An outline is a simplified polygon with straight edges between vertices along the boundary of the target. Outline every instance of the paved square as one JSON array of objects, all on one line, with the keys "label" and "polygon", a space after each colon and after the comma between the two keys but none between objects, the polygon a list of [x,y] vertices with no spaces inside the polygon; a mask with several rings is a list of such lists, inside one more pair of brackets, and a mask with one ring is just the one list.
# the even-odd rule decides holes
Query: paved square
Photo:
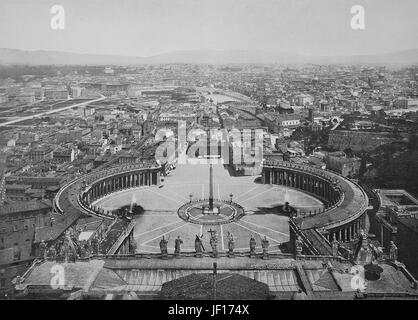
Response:
[{"label": "paved square", "polygon": [[270,242],[270,252],[280,252],[279,245],[288,241],[288,217],[278,214],[278,207],[282,205],[287,201],[294,207],[307,211],[323,208],[323,204],[316,198],[291,188],[275,185],[266,185],[256,182],[256,176],[233,177],[229,175],[228,170],[221,164],[213,164],[214,198],[229,200],[232,192],[233,201],[241,205],[245,210],[245,215],[239,220],[226,224],[214,226],[202,225],[187,222],[178,217],[177,211],[179,207],[190,200],[190,194],[195,200],[209,197],[209,164],[184,164],[179,166],[162,180],[161,186],[155,186],[135,188],[118,192],[98,200],[95,204],[107,210],[112,210],[134,203],[138,204],[145,209],[143,213],[135,217],[136,221],[134,236],[137,242],[137,252],[160,253],[159,242],[163,235],[169,240],[168,247],[169,252],[174,252],[174,239],[179,235],[183,240],[182,251],[194,251],[194,236],[203,234],[203,244],[206,250],[211,251],[209,243],[210,236],[209,229],[217,230],[219,241],[218,250],[226,251],[228,247],[228,233],[232,233],[236,239],[236,251],[248,251],[250,238],[253,234],[257,242],[257,249],[261,249],[261,237],[267,236]]}]

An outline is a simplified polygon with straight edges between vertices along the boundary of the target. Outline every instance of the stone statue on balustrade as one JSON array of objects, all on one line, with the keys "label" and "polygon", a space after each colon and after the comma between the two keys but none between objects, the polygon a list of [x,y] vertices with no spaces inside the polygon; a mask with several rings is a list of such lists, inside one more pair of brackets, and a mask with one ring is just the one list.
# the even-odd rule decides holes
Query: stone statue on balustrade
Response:
[{"label": "stone statue on balustrade", "polygon": [[57,254],[56,250],[55,245],[51,245],[49,249],[48,250],[47,257],[53,260],[57,259],[56,258]]},{"label": "stone statue on balustrade", "polygon": [[230,257],[234,257],[235,241],[234,235],[232,233],[228,232],[228,256]]},{"label": "stone statue on balustrade", "polygon": [[210,241],[210,245],[212,249],[212,256],[214,257],[218,257],[218,244],[217,231],[215,230],[210,229],[208,232],[211,234]]},{"label": "stone statue on balustrade", "polygon": [[202,242],[203,235],[199,236],[200,235],[196,235],[195,240],[195,245],[196,257],[201,258],[202,256],[202,252],[206,250],[205,249]]},{"label": "stone statue on balustrade", "polygon": [[256,241],[253,235],[251,235],[250,242],[250,257],[252,258],[256,257]]},{"label": "stone statue on balustrade", "polygon": [[303,242],[300,236],[297,236],[295,243],[295,252],[297,256],[301,255],[303,251]]},{"label": "stone statue on balustrade", "polygon": [[77,260],[77,252],[74,241],[72,239],[73,232],[67,232],[65,235],[64,239],[64,243],[63,245],[65,261],[74,262]]},{"label": "stone statue on balustrade", "polygon": [[78,256],[75,250],[70,250],[70,252],[68,260],[69,262],[73,262],[73,263],[77,261]]},{"label": "stone statue on balustrade", "polygon": [[91,257],[92,253],[91,243],[90,241],[86,241],[84,247],[86,252],[86,256],[89,257]]},{"label": "stone statue on balustrade", "polygon": [[167,249],[168,239],[167,241],[163,235],[162,239],[161,239],[159,244],[161,253],[163,259],[167,258],[168,253]]},{"label": "stone statue on balustrade", "polygon": [[39,253],[38,258],[41,259],[45,259],[47,255],[47,247],[44,241],[43,239],[39,245]]},{"label": "stone statue on balustrade", "polygon": [[398,252],[398,248],[397,247],[393,241],[390,241],[389,248],[389,260],[393,262],[397,261]]},{"label": "stone statue on balustrade", "polygon": [[91,241],[91,251],[93,255],[95,255],[99,254],[99,242],[97,238],[95,236]]},{"label": "stone statue on balustrade", "polygon": [[61,246],[57,251],[56,257],[56,261],[59,262],[66,262],[65,259],[65,252],[63,246]]},{"label": "stone statue on balustrade", "polygon": [[137,245],[135,241],[130,241],[129,244],[129,250],[130,254],[134,254],[136,253]]},{"label": "stone statue on balustrade", "polygon": [[181,252],[181,244],[183,244],[183,240],[182,240],[179,235],[175,240],[175,248],[174,255],[177,257],[179,257]]},{"label": "stone statue on balustrade", "polygon": [[64,235],[63,239],[62,244],[59,251],[58,258],[57,260],[62,261],[68,262],[69,260],[70,251],[69,249],[68,234],[69,234],[68,232]]},{"label": "stone statue on balustrade", "polygon": [[290,203],[286,201],[283,207],[282,208],[284,209],[282,209],[285,213],[289,214],[291,210],[289,204]]},{"label": "stone statue on balustrade", "polygon": [[264,240],[263,238],[261,242],[263,253],[262,259],[263,258],[264,259],[268,259],[268,255],[269,241],[268,241],[266,236],[264,236]]},{"label": "stone statue on balustrade", "polygon": [[89,257],[87,253],[86,246],[86,241],[83,241],[79,243],[79,254],[80,258],[84,259]]},{"label": "stone statue on balustrade", "polygon": [[334,233],[333,240],[331,242],[331,247],[332,255],[334,256],[338,256],[339,244],[339,243],[336,239],[335,235]]},{"label": "stone statue on balustrade", "polygon": [[371,246],[371,242],[366,232],[362,229],[361,229],[359,238],[359,242],[358,247],[356,251],[355,259],[354,260],[356,264],[366,265],[371,263],[376,259],[376,255],[373,244]]}]

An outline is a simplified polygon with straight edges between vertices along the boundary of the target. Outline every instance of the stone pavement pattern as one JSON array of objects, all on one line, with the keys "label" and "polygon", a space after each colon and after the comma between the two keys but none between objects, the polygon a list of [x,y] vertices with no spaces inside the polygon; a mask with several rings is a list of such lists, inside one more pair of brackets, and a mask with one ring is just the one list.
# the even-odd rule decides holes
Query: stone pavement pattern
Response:
[{"label": "stone pavement pattern", "polygon": [[217,226],[200,225],[186,222],[178,217],[177,210],[183,204],[190,201],[190,194],[195,199],[209,198],[208,173],[209,164],[181,164],[165,178],[161,186],[144,187],[121,191],[101,199],[96,204],[107,210],[113,210],[134,203],[144,207],[144,212],[136,217],[136,223],[134,237],[137,242],[137,252],[150,253],[159,253],[159,242],[163,235],[169,240],[168,247],[169,254],[174,251],[174,239],[179,235],[183,240],[182,251],[194,251],[194,239],[196,234],[203,235],[203,244],[206,250],[211,251],[209,241],[210,237],[209,230],[216,230],[219,240],[219,251],[226,251],[228,247],[228,232],[233,234],[236,239],[236,251],[249,251],[249,238],[254,235],[257,242],[257,250],[261,250],[261,239],[265,234],[270,242],[270,252],[280,252],[279,245],[288,241],[288,217],[277,214],[278,208],[287,201],[296,208],[306,211],[318,209],[323,207],[322,203],[313,197],[291,188],[275,185],[266,185],[256,182],[257,176],[247,176],[237,177],[231,176],[221,163],[213,165],[214,185],[214,198],[229,200],[232,192],[234,201],[244,208],[246,215],[237,221]]}]

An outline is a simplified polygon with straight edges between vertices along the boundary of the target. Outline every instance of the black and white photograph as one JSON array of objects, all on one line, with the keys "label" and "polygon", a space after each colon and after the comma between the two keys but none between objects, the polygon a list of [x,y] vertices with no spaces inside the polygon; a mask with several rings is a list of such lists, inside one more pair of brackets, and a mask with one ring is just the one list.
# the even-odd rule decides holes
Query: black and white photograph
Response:
[{"label": "black and white photograph", "polygon": [[0,0],[0,300],[10,300],[18,309],[23,300],[137,300],[138,306],[154,302],[153,309],[169,318],[256,317],[263,303],[273,309],[285,300],[351,300],[418,300],[418,0]]}]

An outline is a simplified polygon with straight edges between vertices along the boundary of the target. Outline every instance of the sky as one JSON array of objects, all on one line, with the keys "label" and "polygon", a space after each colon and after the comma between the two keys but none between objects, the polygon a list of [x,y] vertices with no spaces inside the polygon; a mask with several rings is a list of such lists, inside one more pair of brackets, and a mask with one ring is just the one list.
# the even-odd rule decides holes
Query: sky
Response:
[{"label": "sky", "polygon": [[[0,0],[0,48],[10,48],[28,50],[50,50],[80,53],[111,54],[130,56],[150,56],[162,53],[180,50],[249,50],[291,52],[308,55],[349,55],[385,53],[418,48],[418,0],[412,0]],[[350,10],[353,5],[362,5],[365,10],[365,30],[353,30],[350,25],[351,16]],[[49,24],[53,16],[50,12],[52,5],[62,5],[65,11],[65,30],[53,30]]]}]

